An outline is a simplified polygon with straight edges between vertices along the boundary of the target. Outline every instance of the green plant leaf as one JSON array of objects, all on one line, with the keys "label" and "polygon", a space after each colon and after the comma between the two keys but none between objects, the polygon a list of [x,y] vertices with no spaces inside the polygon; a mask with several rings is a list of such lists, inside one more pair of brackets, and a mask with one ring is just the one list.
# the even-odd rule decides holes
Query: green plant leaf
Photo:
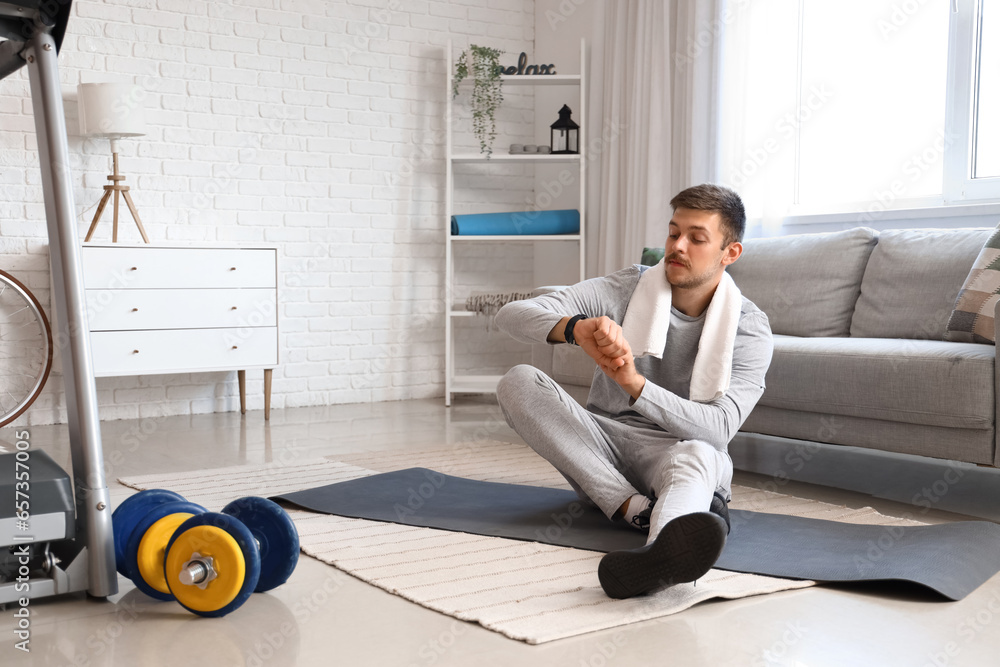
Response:
[{"label": "green plant leaf", "polygon": [[502,69],[499,63],[499,58],[505,51],[471,44],[469,48],[461,53],[456,63],[453,84],[453,98],[458,96],[460,83],[471,75],[473,80],[471,99],[473,130],[480,143],[481,152],[486,153],[489,158],[492,154],[492,147],[496,134],[495,114],[503,100],[501,75]]}]

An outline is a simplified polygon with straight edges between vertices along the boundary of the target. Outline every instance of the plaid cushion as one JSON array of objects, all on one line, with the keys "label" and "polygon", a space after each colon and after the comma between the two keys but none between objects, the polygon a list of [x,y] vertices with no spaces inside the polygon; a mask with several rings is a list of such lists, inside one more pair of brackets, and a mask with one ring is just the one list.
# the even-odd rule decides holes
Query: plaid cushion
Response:
[{"label": "plaid cushion", "polygon": [[988,240],[976,260],[960,292],[947,326],[946,339],[951,341],[996,344],[994,314],[996,305],[1000,297],[1000,226]]}]

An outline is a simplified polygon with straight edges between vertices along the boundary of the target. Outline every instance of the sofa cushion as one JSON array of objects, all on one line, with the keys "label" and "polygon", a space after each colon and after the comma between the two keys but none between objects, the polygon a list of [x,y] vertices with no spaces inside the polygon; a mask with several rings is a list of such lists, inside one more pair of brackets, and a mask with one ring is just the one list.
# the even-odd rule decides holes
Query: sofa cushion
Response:
[{"label": "sofa cushion", "polygon": [[883,230],[866,268],[850,331],[852,337],[944,340],[947,323],[961,288],[976,258],[990,234],[990,229]]},{"label": "sofa cushion", "polygon": [[660,262],[664,258],[665,252],[665,248],[661,247],[644,247],[640,259],[640,264],[646,266],[654,266]]},{"label": "sofa cushion", "polygon": [[744,295],[767,314],[773,333],[797,336],[849,336],[853,312],[868,259],[876,242],[877,232],[867,228],[857,228],[846,231],[770,238],[756,238],[745,240],[743,255],[727,269]]},{"label": "sofa cushion", "polygon": [[962,287],[946,329],[946,339],[954,341],[996,344],[995,321],[995,309],[1000,296],[1000,226],[990,236],[974,263],[973,267]]},{"label": "sofa cushion", "polygon": [[937,341],[859,338],[806,338],[775,336],[772,362],[766,376],[766,389],[759,403],[770,407],[834,415],[842,415],[897,422],[969,429],[991,429],[994,421],[994,368],[995,346]]}]

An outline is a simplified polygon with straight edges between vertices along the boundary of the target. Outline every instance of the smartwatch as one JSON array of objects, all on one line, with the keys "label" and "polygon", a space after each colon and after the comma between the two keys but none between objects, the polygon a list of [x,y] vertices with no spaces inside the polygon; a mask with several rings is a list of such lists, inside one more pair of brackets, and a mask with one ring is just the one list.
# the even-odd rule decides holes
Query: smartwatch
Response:
[{"label": "smartwatch", "polygon": [[576,341],[573,332],[575,326],[580,320],[587,319],[587,315],[581,314],[577,314],[568,320],[564,333],[565,342],[572,345],[579,345]]}]

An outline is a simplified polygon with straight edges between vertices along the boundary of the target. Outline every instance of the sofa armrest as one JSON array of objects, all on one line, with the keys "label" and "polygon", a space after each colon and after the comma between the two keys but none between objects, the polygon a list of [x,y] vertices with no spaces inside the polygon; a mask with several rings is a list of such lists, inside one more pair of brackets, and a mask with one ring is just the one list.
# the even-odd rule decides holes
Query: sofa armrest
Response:
[{"label": "sofa armrest", "polygon": [[994,343],[1000,343],[1000,301],[999,299],[995,305],[994,312]]},{"label": "sofa armrest", "polygon": [[555,345],[544,343],[533,343],[531,346],[531,365],[540,370],[550,377],[553,375]]},{"label": "sofa armrest", "polygon": [[[994,397],[995,405],[994,428],[995,443],[994,458],[994,466],[1000,467],[1000,359],[995,357],[994,362],[995,374]],[[1000,301],[999,299],[994,309],[994,325],[995,329],[994,348],[996,356],[996,345],[1000,343]]]},{"label": "sofa armrest", "polygon": [[543,286],[535,288],[531,293],[532,298],[546,294],[559,291],[570,286],[566,285],[551,285],[549,286]]}]

